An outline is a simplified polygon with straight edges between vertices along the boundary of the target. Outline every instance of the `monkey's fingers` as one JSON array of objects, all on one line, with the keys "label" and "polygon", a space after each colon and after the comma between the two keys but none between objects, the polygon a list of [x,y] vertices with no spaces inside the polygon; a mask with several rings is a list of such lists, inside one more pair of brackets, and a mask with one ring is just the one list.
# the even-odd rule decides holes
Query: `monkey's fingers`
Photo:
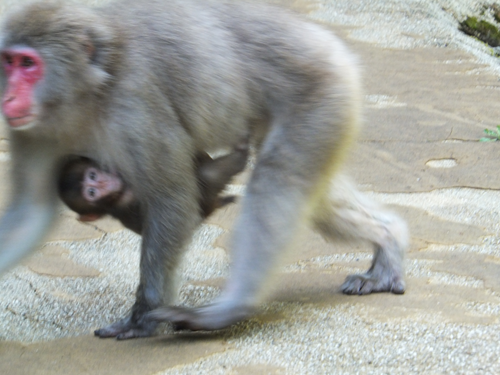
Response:
[{"label": "monkey's fingers", "polygon": [[254,308],[247,306],[228,306],[222,303],[215,303],[213,304],[193,309],[178,307],[167,307],[154,310],[146,314],[145,319],[157,322],[163,322],[168,321],[173,324],[175,330],[186,330],[197,331],[201,330],[210,331],[222,329],[247,318],[254,313]]},{"label": "monkey's fingers", "polygon": [[191,323],[195,321],[195,314],[193,310],[187,308],[179,307],[162,307],[149,312],[146,315],[144,319],[159,323],[164,322],[171,322],[174,326],[174,330],[178,331],[181,330],[190,330],[195,331],[203,329]]},{"label": "monkey's fingers", "polygon": [[155,329],[135,328],[135,329],[131,329],[116,336],[117,341],[118,340],[125,340],[134,338],[149,337],[153,335]]}]

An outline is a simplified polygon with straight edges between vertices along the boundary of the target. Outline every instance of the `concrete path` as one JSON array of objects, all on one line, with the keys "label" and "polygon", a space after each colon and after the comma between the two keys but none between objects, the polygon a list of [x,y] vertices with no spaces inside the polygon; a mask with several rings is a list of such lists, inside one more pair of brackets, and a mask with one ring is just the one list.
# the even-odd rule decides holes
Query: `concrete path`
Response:
[{"label": "concrete path", "polygon": [[[312,232],[305,237],[299,252],[290,257],[274,285],[276,292],[257,317],[219,333],[172,333],[167,329],[155,338],[122,342],[93,338],[92,331],[122,316],[132,304],[137,283],[140,238],[110,220],[98,221],[95,226],[78,223],[72,213],[62,208],[60,223],[41,250],[0,279],[0,373],[5,374],[431,374],[500,374],[500,210],[500,143],[479,143],[484,127],[493,128],[500,123],[500,88],[498,63],[486,46],[455,31],[462,12],[479,12],[481,3],[474,1],[294,1],[276,0],[328,25],[347,42],[363,61],[366,98],[364,129],[348,163],[349,172],[367,194],[391,207],[407,219],[411,232],[411,244],[406,261],[408,289],[404,295],[377,294],[362,297],[342,295],[338,289],[347,274],[364,271],[369,265],[372,250],[366,246],[328,244]],[[228,256],[226,241],[239,206],[235,205],[214,214],[196,234],[182,269],[180,303],[192,306],[212,300],[227,274]],[[2,123],[0,137],[0,207],[5,207],[9,186],[6,128]],[[237,178],[230,190],[243,193],[248,171]],[[0,7],[3,13],[12,3],[4,2]]]}]

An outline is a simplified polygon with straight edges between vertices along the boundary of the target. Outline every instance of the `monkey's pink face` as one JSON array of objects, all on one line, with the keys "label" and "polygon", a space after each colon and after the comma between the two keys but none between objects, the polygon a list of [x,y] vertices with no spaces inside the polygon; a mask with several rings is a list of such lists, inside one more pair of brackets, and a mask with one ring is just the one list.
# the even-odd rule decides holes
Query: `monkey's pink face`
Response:
[{"label": "monkey's pink face", "polygon": [[37,108],[34,98],[34,92],[35,84],[43,77],[44,71],[44,64],[42,58],[34,49],[26,47],[14,47],[1,51],[1,58],[2,64],[7,80],[7,86],[2,99],[2,111],[10,127],[14,129],[25,129],[31,126],[37,118]]},{"label": "monkey's pink face", "polygon": [[123,187],[122,180],[117,176],[113,174],[104,172],[94,167],[89,167],[85,172],[82,187],[82,195],[88,202],[93,203],[112,194],[121,192]]}]

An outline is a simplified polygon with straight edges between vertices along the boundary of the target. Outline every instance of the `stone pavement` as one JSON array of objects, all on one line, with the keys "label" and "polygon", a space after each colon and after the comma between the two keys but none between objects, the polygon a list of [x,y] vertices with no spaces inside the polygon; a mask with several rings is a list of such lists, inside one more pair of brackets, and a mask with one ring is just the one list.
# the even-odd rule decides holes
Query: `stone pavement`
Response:
[{"label": "stone pavement", "polygon": [[[132,304],[138,277],[139,237],[121,228],[115,221],[104,220],[92,225],[78,223],[71,212],[61,208],[61,221],[40,251],[0,279],[0,373],[5,374],[313,374],[449,373],[500,374],[500,238],[499,215],[500,200],[499,143],[479,143],[484,127],[493,128],[500,123],[500,84],[497,74],[473,55],[456,49],[431,47],[407,49],[385,48],[350,37],[357,27],[331,26],[347,42],[363,62],[366,99],[364,129],[347,165],[350,173],[365,193],[395,209],[410,223],[411,243],[406,262],[408,287],[405,295],[377,294],[362,297],[342,295],[338,289],[346,275],[368,269],[372,250],[366,246],[328,244],[310,231],[296,253],[290,256],[275,283],[276,292],[257,317],[219,333],[173,333],[168,330],[153,338],[122,342],[94,338],[91,331],[122,316]],[[214,213],[196,234],[181,273],[180,303],[192,305],[209,301],[217,293],[227,273],[228,257],[226,240],[239,205]],[[0,174],[4,183],[0,185],[0,207],[4,207],[8,194],[8,143],[4,125],[0,128]],[[300,11],[314,15],[319,5],[305,0],[287,2]],[[229,190],[243,192],[248,171],[239,176]]]}]

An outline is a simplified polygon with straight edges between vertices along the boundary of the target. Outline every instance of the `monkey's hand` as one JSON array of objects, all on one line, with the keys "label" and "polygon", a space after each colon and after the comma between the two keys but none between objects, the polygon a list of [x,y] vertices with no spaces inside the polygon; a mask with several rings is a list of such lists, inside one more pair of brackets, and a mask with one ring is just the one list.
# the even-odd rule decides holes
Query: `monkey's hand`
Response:
[{"label": "monkey's hand", "polygon": [[106,327],[99,329],[94,332],[95,336],[102,338],[106,338],[115,337],[120,340],[143,337],[148,337],[153,335],[158,324],[157,322],[145,319],[145,314],[138,315],[137,313],[131,313],[130,315]]},{"label": "monkey's hand", "polygon": [[216,303],[197,308],[171,307],[165,307],[154,310],[146,314],[145,319],[154,322],[171,322],[174,326],[174,330],[188,330],[197,331],[202,330],[209,331],[222,329],[247,318],[253,314],[254,308],[246,306],[236,306],[230,307],[224,303]]}]

